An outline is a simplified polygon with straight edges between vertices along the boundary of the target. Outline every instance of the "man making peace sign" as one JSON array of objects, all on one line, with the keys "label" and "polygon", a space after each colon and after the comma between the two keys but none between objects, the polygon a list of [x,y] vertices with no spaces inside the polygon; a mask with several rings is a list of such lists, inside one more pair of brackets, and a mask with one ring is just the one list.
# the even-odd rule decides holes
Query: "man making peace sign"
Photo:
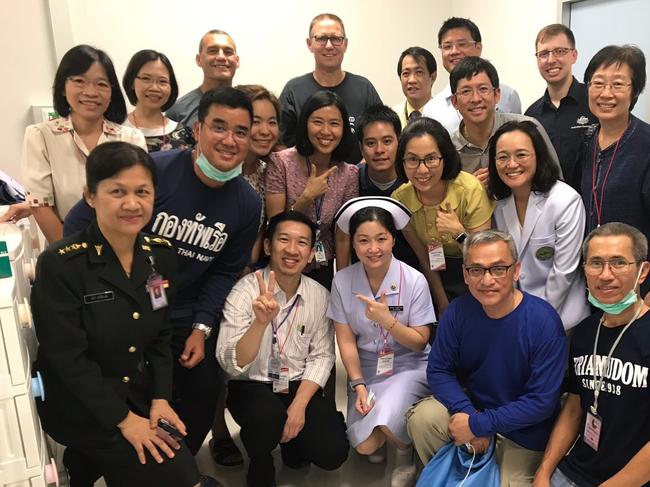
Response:
[{"label": "man making peace sign", "polygon": [[217,359],[230,377],[227,405],[233,417],[241,427],[241,438],[250,458],[247,483],[251,487],[275,486],[275,473],[271,451],[280,443],[283,462],[294,469],[312,463],[326,470],[336,469],[346,460],[349,447],[342,416],[331,402],[322,397],[322,388],[326,383],[335,360],[333,327],[325,315],[330,293],[315,281],[303,275],[302,271],[314,255],[315,225],[302,213],[290,211],[276,215],[269,222],[264,241],[264,250],[269,259],[269,265],[261,271],[245,276],[233,288],[226,301],[217,344]]}]

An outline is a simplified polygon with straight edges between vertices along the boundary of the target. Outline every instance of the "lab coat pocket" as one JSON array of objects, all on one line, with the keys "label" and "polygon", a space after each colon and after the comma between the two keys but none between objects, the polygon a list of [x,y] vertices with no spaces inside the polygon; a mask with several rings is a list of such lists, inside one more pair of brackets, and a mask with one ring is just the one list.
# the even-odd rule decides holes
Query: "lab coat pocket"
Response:
[{"label": "lab coat pocket", "polygon": [[553,260],[555,253],[555,235],[547,235],[549,236],[537,237],[531,237],[529,243],[531,255],[537,265],[544,268],[552,266]]}]

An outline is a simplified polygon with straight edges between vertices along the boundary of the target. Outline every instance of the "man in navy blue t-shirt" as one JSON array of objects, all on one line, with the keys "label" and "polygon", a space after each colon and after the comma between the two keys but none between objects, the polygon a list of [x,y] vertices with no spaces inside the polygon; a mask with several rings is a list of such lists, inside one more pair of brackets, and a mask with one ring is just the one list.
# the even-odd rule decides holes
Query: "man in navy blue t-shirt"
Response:
[{"label": "man in navy blue t-shirt", "polygon": [[498,231],[488,230],[468,236],[464,245],[464,279],[471,293],[455,299],[444,313],[429,358],[427,377],[433,396],[417,404],[407,413],[409,434],[421,459],[425,464],[443,446],[452,441],[459,446],[470,443],[478,455],[484,453],[491,441],[496,441],[496,454],[501,477],[501,485],[530,484],[540,461],[559,408],[559,398],[566,363],[567,343],[561,320],[553,308],[541,299],[516,289],[520,269],[513,237]]},{"label": "man in navy blue t-shirt", "polygon": [[[226,298],[248,260],[259,229],[261,201],[249,184],[239,175],[248,148],[249,134],[253,113],[250,100],[241,92],[232,88],[220,88],[204,93],[200,103],[194,133],[197,143],[196,148],[155,153],[153,157],[157,170],[156,193],[153,216],[147,231],[165,237],[176,247],[179,266],[179,293],[171,311],[174,332],[172,347],[177,360],[174,372],[174,407],[187,427],[188,435],[185,439],[190,450],[195,454],[200,448],[213,420],[218,396],[224,385],[219,376],[215,354],[216,336],[212,329],[218,322]],[[64,234],[70,234],[85,227],[93,217],[92,210],[81,200],[69,213],[64,223]]]}]

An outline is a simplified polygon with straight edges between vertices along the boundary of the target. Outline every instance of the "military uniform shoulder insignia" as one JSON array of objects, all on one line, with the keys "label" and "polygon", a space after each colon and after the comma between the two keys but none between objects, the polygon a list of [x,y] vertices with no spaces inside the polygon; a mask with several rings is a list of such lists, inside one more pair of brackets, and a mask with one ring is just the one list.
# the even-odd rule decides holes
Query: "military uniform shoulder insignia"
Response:
[{"label": "military uniform shoulder insignia", "polygon": [[64,246],[63,245],[55,252],[61,256],[69,256],[74,255],[82,251],[86,251],[89,245],[85,242],[74,242],[76,243],[71,243]]},{"label": "military uniform shoulder insignia", "polygon": [[168,240],[164,238],[160,237],[152,237],[146,236],[145,235],[144,240],[148,245],[154,245],[161,246],[172,247],[172,243]]}]

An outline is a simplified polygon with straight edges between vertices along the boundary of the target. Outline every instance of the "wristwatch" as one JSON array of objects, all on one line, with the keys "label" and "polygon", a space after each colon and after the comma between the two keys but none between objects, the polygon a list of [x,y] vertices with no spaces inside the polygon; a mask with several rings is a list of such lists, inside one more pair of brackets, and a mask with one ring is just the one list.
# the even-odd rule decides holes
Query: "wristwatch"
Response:
[{"label": "wristwatch", "polygon": [[357,385],[364,385],[365,387],[365,380],[362,378],[358,378],[360,379],[356,379],[349,381],[349,386],[351,391],[354,392]]},{"label": "wristwatch", "polygon": [[192,326],[193,329],[202,331],[205,335],[205,339],[207,340],[210,336],[212,332],[212,327],[209,326],[202,323],[194,323]]},{"label": "wristwatch", "polygon": [[466,240],[467,236],[467,235],[464,231],[459,234],[459,235],[455,237],[455,239],[457,243],[462,245],[465,240]]}]

